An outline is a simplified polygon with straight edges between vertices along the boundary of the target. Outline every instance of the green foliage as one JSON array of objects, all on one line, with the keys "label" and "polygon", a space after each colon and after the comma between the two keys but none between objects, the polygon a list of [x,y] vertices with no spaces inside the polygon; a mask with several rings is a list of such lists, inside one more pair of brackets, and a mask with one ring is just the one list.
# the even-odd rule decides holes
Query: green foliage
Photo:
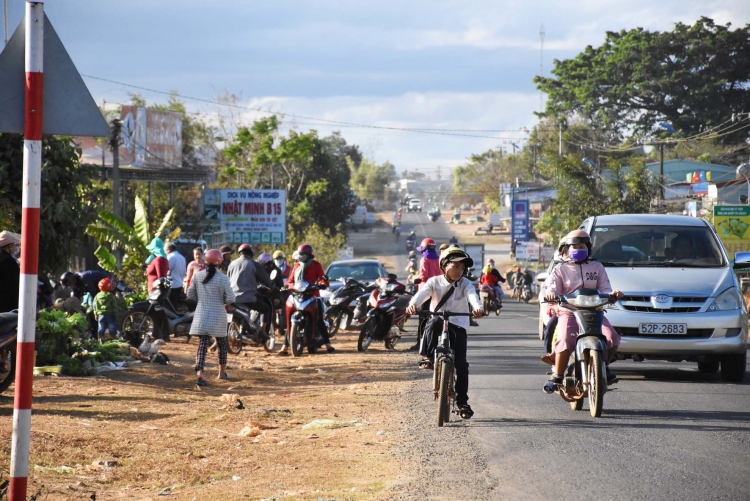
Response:
[{"label": "green foliage", "polygon": [[[152,236],[162,238],[166,240],[178,238],[180,231],[179,227],[167,234],[168,229],[172,223],[174,216],[174,210],[168,211],[154,233],[150,231],[151,225],[148,219],[144,204],[140,197],[136,197],[135,202],[136,209],[133,227],[129,225],[125,220],[105,209],[99,211],[97,221],[89,225],[86,229],[86,233],[95,239],[100,245],[94,253],[99,260],[99,266],[108,271],[122,273],[126,282],[136,287],[143,282],[143,273],[141,266],[150,254],[146,247],[151,240]],[[117,266],[117,258],[111,253],[115,250],[120,250],[124,252],[121,264]],[[110,245],[111,250],[104,246]]]},{"label": "green foliage", "polygon": [[67,355],[73,339],[84,337],[87,327],[87,320],[80,314],[75,314],[68,318],[65,313],[54,309],[41,310],[38,315],[36,336],[37,366],[53,365],[59,355]]},{"label": "green foliage", "polygon": [[456,168],[453,173],[454,182],[453,187],[455,196],[471,196],[478,195],[495,210],[499,210],[499,196],[501,183],[514,183],[516,178],[528,179],[528,173],[520,163],[518,157],[514,155],[504,155],[502,151],[489,150],[483,153],[470,156],[467,163]]},{"label": "green foliage", "polygon": [[351,173],[350,185],[356,196],[364,200],[382,200],[387,203],[394,197],[388,185],[397,179],[397,174],[394,166],[389,161],[378,166],[374,161],[366,159],[357,164],[351,159],[347,159],[347,163]]},{"label": "green foliage", "polygon": [[[638,28],[627,31],[607,32],[604,43],[599,47],[589,47],[572,59],[554,62],[553,77],[534,77],[537,87],[548,94],[546,115],[552,117],[580,115],[603,129],[618,135],[623,131],[631,131],[634,136],[652,136],[658,129],[658,121],[667,121],[679,132],[686,136],[703,132],[728,120],[733,113],[744,112],[750,108],[750,25],[734,30],[715,24],[710,18],[702,17],[693,25],[677,23],[671,32],[654,32]],[[748,129],[737,128],[735,132],[722,136],[720,141],[739,142],[748,137]]]},{"label": "green foliage", "polygon": [[[77,254],[79,242],[84,239],[84,228],[96,218],[96,209],[107,190],[99,186],[96,181],[99,175],[97,169],[79,164],[81,150],[72,143],[70,138],[63,137],[45,136],[43,140],[43,161],[42,170],[39,257],[40,273],[55,273],[67,269],[70,256]],[[0,223],[4,229],[20,232],[21,224],[23,157],[23,136],[19,134],[0,134]]]}]

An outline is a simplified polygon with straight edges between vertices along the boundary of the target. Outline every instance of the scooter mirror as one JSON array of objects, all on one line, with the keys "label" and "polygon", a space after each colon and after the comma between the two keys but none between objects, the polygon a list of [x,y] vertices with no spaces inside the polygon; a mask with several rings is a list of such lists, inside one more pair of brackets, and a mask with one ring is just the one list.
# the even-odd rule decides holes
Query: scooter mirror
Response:
[{"label": "scooter mirror", "polygon": [[414,279],[413,282],[413,284],[418,285],[422,283],[422,280],[420,279]]}]

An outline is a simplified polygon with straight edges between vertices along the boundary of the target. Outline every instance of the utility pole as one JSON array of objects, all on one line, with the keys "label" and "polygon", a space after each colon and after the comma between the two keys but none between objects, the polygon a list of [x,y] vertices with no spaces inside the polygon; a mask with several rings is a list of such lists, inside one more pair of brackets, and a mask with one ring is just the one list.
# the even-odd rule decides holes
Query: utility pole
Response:
[{"label": "utility pole", "polygon": [[123,217],[123,215],[120,210],[120,185],[119,162],[119,151],[122,123],[118,118],[111,121],[109,142],[109,146],[112,152],[113,157],[112,180],[113,186],[112,190],[113,196],[113,212],[116,216]]},{"label": "utility pole", "polygon": [[662,141],[660,144],[660,153],[659,172],[659,176],[658,180],[659,184],[659,202],[661,203],[664,198],[664,165],[664,144]]}]

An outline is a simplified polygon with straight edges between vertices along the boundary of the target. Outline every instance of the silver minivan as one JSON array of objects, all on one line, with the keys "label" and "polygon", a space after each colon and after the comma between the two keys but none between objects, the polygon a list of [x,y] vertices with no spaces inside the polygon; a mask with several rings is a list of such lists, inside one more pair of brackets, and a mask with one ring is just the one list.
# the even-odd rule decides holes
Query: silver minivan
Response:
[{"label": "silver minivan", "polygon": [[722,379],[739,382],[745,377],[748,330],[748,312],[732,264],[711,225],[706,220],[686,216],[647,214],[630,215],[623,214],[591,217],[585,220],[580,227],[592,236],[592,255],[605,266],[613,288],[622,291],[625,296],[607,310],[607,317],[622,338],[618,354],[636,361],[647,359],[697,362],[700,372],[715,373],[721,368]]}]

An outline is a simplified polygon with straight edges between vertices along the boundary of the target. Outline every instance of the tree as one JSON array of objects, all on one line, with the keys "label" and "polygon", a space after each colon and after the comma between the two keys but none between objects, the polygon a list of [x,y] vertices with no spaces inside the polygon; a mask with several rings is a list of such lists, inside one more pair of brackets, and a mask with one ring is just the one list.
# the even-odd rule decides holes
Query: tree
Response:
[{"label": "tree", "polygon": [[[98,204],[108,191],[98,183],[98,169],[80,164],[81,150],[74,145],[69,137],[45,136],[43,140],[39,257],[39,273],[57,273],[68,268],[70,257],[76,254],[86,226],[96,218]],[[0,221],[4,224],[3,228],[19,232],[21,224],[23,157],[23,136],[19,134],[0,134]]]},{"label": "tree", "polygon": [[[94,253],[99,260],[99,267],[111,272],[123,272],[125,280],[130,284],[143,285],[143,272],[141,266],[150,254],[146,247],[154,237],[172,240],[179,238],[180,229],[168,230],[173,220],[174,210],[169,210],[156,230],[152,233],[145,206],[140,197],[136,196],[134,221],[132,227],[123,219],[109,211],[103,209],[98,212],[97,221],[87,226],[86,233],[92,237],[98,242],[99,246]],[[125,253],[120,264],[111,251],[121,250]],[[104,245],[110,245],[111,250]]]},{"label": "tree", "polygon": [[517,178],[528,179],[530,175],[519,162],[517,156],[505,155],[500,151],[491,149],[483,153],[470,156],[468,162],[462,166],[457,167],[453,172],[454,182],[453,180],[454,194],[458,196],[478,195],[495,210],[499,209],[499,196],[501,183],[514,183]]},{"label": "tree", "polygon": [[382,200],[388,203],[392,197],[390,183],[396,180],[397,176],[395,167],[388,161],[378,166],[373,160],[365,159],[358,165],[349,159],[348,163],[351,174],[351,187],[357,197],[364,200]]},{"label": "tree", "polygon": [[[653,32],[639,28],[627,31],[607,32],[604,43],[596,48],[589,46],[572,60],[554,61],[553,77],[534,77],[537,87],[548,94],[545,115],[551,117],[579,115],[614,136],[648,137],[655,135],[660,121],[667,121],[683,136],[693,136],[725,122],[735,113],[746,112],[750,106],[750,25],[732,31],[729,26],[716,25],[710,18],[702,17],[693,26],[677,23],[672,32]],[[736,127],[719,136],[722,142],[739,142],[749,137],[750,129]]]}]

